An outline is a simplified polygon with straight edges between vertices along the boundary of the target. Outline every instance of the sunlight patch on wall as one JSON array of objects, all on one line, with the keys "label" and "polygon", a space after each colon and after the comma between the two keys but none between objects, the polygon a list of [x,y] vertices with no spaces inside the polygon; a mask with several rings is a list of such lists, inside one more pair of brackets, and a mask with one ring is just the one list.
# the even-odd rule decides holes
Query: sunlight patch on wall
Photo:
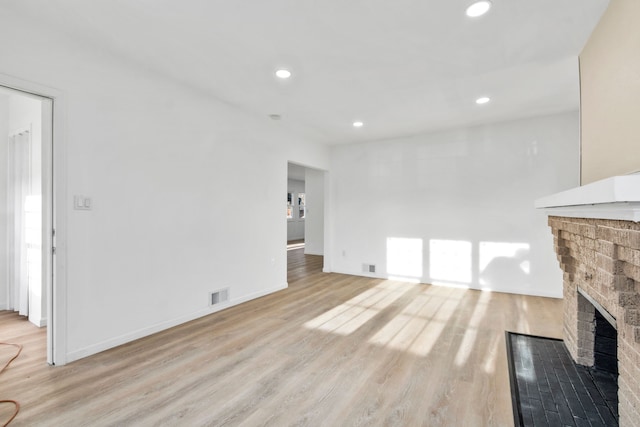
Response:
[{"label": "sunlight patch on wall", "polygon": [[407,291],[412,288],[412,284],[385,281],[373,288],[369,289],[346,302],[305,323],[304,327],[335,333],[341,335],[349,335],[390,305],[403,295]]},{"label": "sunlight patch on wall", "polygon": [[399,238],[389,237],[387,240],[387,274],[399,280],[408,279],[417,279],[422,277],[423,273],[423,240],[419,238]]},{"label": "sunlight patch on wall", "polygon": [[516,283],[520,286],[524,286],[528,284],[528,276],[530,272],[530,268],[529,253],[530,245],[526,243],[492,242],[479,242],[479,282],[481,286],[494,287],[505,287],[510,286]]},{"label": "sunlight patch on wall", "polygon": [[439,240],[433,239],[429,241],[430,259],[430,276],[432,280],[438,281],[438,280],[457,283],[470,283],[472,279],[472,244],[468,241],[446,240]]}]

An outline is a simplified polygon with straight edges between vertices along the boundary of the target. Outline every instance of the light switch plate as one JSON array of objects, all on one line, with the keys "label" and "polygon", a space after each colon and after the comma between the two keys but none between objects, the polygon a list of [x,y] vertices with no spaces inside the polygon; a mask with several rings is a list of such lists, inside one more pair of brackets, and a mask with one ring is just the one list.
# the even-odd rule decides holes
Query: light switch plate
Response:
[{"label": "light switch plate", "polygon": [[74,209],[77,210],[91,210],[92,206],[92,202],[91,198],[85,196],[79,195],[74,195]]}]

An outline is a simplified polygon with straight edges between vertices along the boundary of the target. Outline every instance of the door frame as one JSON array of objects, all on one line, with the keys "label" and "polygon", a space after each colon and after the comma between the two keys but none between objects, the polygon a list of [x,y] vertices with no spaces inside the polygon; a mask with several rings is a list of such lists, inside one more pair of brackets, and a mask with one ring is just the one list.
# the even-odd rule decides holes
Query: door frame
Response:
[{"label": "door frame", "polygon": [[38,97],[43,99],[43,118],[42,129],[49,128],[50,137],[42,140],[42,278],[47,294],[47,362],[51,365],[64,365],[66,361],[66,333],[67,329],[66,308],[66,188],[66,156],[64,130],[66,105],[64,95],[60,90],[0,73],[0,86]]}]

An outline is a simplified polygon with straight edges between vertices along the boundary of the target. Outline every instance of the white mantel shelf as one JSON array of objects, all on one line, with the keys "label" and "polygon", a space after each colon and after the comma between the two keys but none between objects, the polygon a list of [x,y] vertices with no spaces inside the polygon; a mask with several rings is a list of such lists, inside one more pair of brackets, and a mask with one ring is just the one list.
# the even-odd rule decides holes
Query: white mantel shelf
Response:
[{"label": "white mantel shelf", "polygon": [[618,176],[606,179],[535,200],[535,208],[543,209],[551,216],[623,220],[640,222],[640,174],[631,174],[633,175]]}]

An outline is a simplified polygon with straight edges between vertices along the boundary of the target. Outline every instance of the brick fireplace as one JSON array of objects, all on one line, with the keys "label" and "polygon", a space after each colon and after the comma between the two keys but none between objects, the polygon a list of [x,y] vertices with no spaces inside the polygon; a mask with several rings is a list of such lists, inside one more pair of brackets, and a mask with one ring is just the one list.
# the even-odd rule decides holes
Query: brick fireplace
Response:
[{"label": "brick fireplace", "polygon": [[[640,426],[640,196],[640,175],[613,178],[536,201],[537,207],[546,209],[549,216],[548,223],[552,230],[556,253],[563,275],[564,319],[563,331],[565,344],[573,358],[579,365],[592,366],[603,357],[599,348],[606,347],[617,341],[617,355],[613,344],[613,365],[617,356],[618,390],[618,410],[621,426]],[[606,344],[596,345],[596,332],[598,323],[607,327],[612,338],[606,337],[602,340]]]},{"label": "brick fireplace", "polygon": [[555,249],[563,272],[564,318],[564,338],[566,346],[576,362],[588,366],[594,366],[595,320],[595,309],[613,318],[618,334],[617,340],[619,399],[619,412],[622,425],[640,425],[640,222],[559,217],[550,216],[549,223],[553,232]]}]

